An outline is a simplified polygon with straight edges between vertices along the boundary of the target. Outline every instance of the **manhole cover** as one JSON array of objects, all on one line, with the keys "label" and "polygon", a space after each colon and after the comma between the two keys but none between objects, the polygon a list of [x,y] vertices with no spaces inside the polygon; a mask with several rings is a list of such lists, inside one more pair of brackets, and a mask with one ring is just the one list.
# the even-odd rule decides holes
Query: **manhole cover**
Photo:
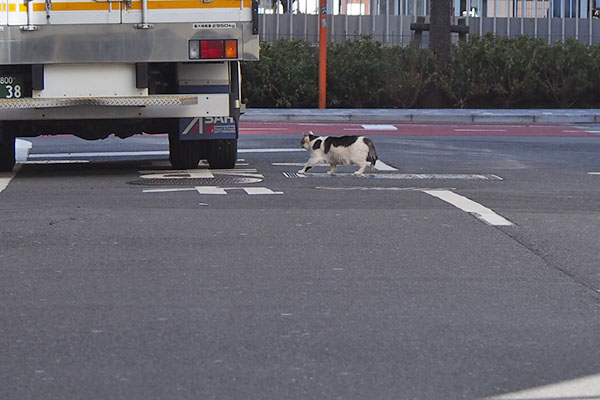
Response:
[{"label": "manhole cover", "polygon": [[257,183],[263,181],[259,178],[231,176],[218,176],[220,177],[200,178],[155,178],[141,179],[128,182],[128,183],[133,185],[156,186],[216,186],[226,184],[242,184]]}]

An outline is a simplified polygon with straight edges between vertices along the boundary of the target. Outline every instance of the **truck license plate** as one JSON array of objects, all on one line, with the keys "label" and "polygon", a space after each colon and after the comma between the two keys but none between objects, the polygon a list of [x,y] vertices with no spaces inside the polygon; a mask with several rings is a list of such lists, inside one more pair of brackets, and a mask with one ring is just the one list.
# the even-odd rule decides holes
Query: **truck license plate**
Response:
[{"label": "truck license plate", "polygon": [[6,75],[0,73],[0,98],[10,99],[15,98],[19,98],[23,97],[24,93],[23,86],[24,80],[22,75],[14,74]]}]

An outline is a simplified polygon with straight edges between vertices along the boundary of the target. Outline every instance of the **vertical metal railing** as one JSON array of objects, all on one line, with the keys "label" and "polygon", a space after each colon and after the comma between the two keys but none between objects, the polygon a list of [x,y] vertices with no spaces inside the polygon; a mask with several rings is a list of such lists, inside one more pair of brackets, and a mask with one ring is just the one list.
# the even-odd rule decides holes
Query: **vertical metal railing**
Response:
[{"label": "vertical metal railing", "polygon": [[[500,36],[512,37],[527,35],[543,39],[550,43],[559,40],[564,42],[568,37],[590,44],[600,43],[600,19],[594,7],[594,0],[452,0],[453,24],[460,18],[465,18],[471,34],[485,35],[488,31]],[[355,39],[359,36],[367,35],[385,44],[408,44],[413,36],[409,25],[420,17],[425,17],[428,23],[429,0],[330,0],[333,9],[328,11],[329,41],[342,41]],[[301,39],[316,43],[318,36],[318,15],[317,0],[259,0],[259,12],[261,40],[271,42],[280,38]]]}]

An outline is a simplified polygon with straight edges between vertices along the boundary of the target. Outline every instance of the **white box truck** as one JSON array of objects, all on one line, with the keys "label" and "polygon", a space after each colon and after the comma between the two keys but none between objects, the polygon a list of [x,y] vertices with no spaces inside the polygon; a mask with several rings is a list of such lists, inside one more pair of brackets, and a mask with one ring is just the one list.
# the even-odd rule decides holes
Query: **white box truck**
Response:
[{"label": "white box truck", "polygon": [[241,102],[241,61],[257,60],[259,49],[257,4],[255,0],[0,0],[0,171],[11,171],[15,164],[15,138],[44,135],[69,134],[92,140],[115,135],[122,138],[141,133],[150,134],[168,133],[170,162],[175,169],[188,169],[196,167],[201,159],[206,159],[212,168],[233,168],[236,162],[239,116],[244,111]]}]

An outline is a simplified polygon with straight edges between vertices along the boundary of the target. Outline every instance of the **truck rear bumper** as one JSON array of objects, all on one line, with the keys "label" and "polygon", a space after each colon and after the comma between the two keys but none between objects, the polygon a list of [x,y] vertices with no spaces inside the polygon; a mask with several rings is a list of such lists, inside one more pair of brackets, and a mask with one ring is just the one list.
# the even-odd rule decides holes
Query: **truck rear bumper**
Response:
[{"label": "truck rear bumper", "polygon": [[158,95],[127,97],[60,98],[41,98],[0,99],[0,120],[54,120],[79,119],[177,118],[196,117],[210,117],[225,116],[222,110],[229,110],[229,94],[222,94],[182,95]]}]

